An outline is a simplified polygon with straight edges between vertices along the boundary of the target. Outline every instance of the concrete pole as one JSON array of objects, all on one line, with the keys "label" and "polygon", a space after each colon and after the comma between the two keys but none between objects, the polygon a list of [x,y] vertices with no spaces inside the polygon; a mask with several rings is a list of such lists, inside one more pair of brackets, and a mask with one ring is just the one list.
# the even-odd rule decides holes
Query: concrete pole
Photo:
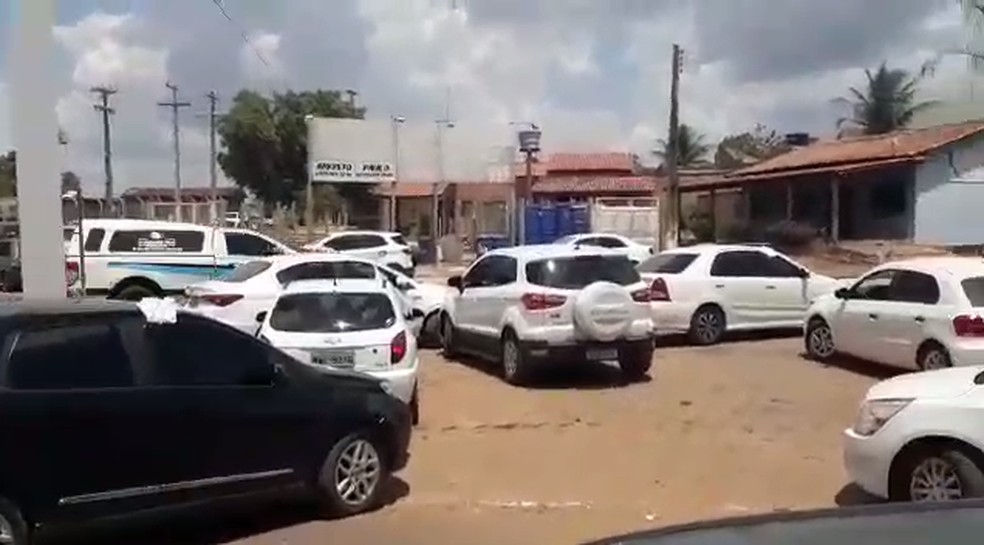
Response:
[{"label": "concrete pole", "polygon": [[57,134],[59,129],[55,110],[56,94],[52,82],[56,80],[51,69],[54,53],[53,28],[56,12],[56,0],[14,0],[9,7],[14,23],[10,26],[14,39],[10,47],[12,75],[8,80],[12,85],[12,109],[14,142],[18,151],[17,164],[17,185],[20,229],[23,290],[25,298],[66,298],[65,259],[62,235],[62,217]]}]

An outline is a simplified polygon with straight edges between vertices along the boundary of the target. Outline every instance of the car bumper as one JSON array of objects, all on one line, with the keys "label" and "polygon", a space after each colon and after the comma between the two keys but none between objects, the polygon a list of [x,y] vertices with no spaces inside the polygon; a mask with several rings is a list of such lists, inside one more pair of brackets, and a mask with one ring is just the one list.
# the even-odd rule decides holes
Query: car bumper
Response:
[{"label": "car bumper", "polygon": [[953,343],[948,349],[951,360],[952,366],[969,366],[984,365],[984,340],[979,340],[976,339]]},{"label": "car bumper", "polygon": [[666,334],[687,332],[690,328],[690,323],[693,315],[696,310],[696,305],[688,303],[655,301],[650,304],[650,309],[655,331],[662,334]]},{"label": "car bumper", "polygon": [[868,437],[860,436],[850,428],[843,431],[843,459],[845,470],[850,480],[866,492],[881,498],[888,498],[888,491],[889,473],[894,450],[890,449],[881,441],[878,433]]},{"label": "car bumper", "polygon": [[393,396],[406,404],[410,403],[417,389],[417,369],[418,365],[415,361],[412,367],[387,370],[373,371],[365,371],[366,374],[383,381],[387,383]]},{"label": "car bumper", "polygon": [[546,341],[524,341],[520,347],[524,357],[530,360],[563,363],[573,363],[587,361],[601,361],[621,359],[624,354],[644,350],[653,350],[655,342],[651,336],[643,339],[633,340],[620,340],[609,342],[588,342],[575,344],[555,345],[550,344]]}]

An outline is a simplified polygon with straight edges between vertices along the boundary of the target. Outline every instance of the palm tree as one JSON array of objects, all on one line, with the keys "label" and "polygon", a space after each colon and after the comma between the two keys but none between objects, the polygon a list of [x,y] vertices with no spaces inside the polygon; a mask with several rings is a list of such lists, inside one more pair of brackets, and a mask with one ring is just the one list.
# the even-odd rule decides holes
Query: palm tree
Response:
[{"label": "palm tree", "polygon": [[[679,125],[677,144],[677,166],[681,167],[692,166],[699,163],[705,162],[705,158],[712,148],[705,140],[705,136],[686,124]],[[658,139],[658,148],[652,152],[665,163],[671,152],[669,142],[664,139]]]},{"label": "palm tree", "polygon": [[865,70],[867,85],[863,91],[855,87],[849,88],[850,97],[842,97],[835,100],[848,104],[851,109],[851,116],[839,119],[837,125],[843,135],[845,125],[860,129],[864,134],[881,134],[904,128],[909,125],[916,114],[935,105],[936,101],[916,101],[917,88],[922,76],[912,76],[908,71],[901,69],[889,69],[883,61],[877,71]]}]

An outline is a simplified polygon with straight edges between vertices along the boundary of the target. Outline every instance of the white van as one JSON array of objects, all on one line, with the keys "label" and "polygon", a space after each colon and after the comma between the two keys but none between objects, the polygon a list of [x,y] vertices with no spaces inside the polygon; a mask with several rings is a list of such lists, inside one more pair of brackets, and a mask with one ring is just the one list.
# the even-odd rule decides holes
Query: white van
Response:
[{"label": "white van", "polygon": [[[188,284],[223,276],[240,263],[265,256],[292,254],[296,252],[278,241],[252,231],[163,221],[126,219],[88,219],[83,221],[86,283],[86,293],[90,295],[106,295],[111,298],[131,300],[182,292]],[[70,277],[79,273],[79,240],[77,226],[70,240],[65,242],[66,272]]]}]

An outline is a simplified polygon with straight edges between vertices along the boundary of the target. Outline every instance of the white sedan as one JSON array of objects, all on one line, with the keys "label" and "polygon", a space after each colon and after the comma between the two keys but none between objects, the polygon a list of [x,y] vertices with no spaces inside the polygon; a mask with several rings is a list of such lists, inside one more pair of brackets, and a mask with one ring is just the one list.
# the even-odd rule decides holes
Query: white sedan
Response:
[{"label": "white sedan", "polygon": [[947,257],[927,257],[879,265],[850,286],[817,299],[810,307],[804,333],[805,346],[809,356],[818,361],[829,359],[837,352],[883,364],[914,370],[928,370],[960,365],[984,365],[984,320],[979,312],[984,305],[984,264],[979,258]]},{"label": "white sedan", "polygon": [[257,336],[302,362],[319,368],[351,370],[367,374],[385,381],[393,395],[410,405],[414,424],[419,420],[419,398],[417,384],[418,355],[416,340],[406,320],[415,315],[405,316],[403,306],[394,292],[378,279],[341,279],[337,280],[307,280],[294,283],[278,296],[270,311],[261,313],[257,318],[261,323]]},{"label": "white sedan", "polygon": [[300,254],[265,258],[242,264],[225,277],[188,286],[179,301],[186,310],[218,320],[252,334],[257,330],[255,318],[258,313],[269,310],[280,293],[293,282],[312,279],[356,278],[371,279],[385,277],[400,294],[402,302],[408,309],[416,308],[425,316],[431,316],[430,324],[422,319],[415,319],[412,324],[416,336],[424,327],[428,333],[436,329],[436,320],[442,304],[446,287],[417,282],[399,272],[378,263],[341,254]]},{"label": "white sedan", "polygon": [[850,479],[867,492],[876,496],[895,500],[928,501],[950,500],[984,496],[984,371],[984,367],[973,366],[902,375],[876,384],[868,392],[861,406],[855,424],[844,432],[844,463]]},{"label": "white sedan", "polygon": [[843,281],[811,272],[788,257],[766,246],[701,244],[662,252],[641,263],[637,269],[649,285],[654,325],[658,333],[687,333],[693,343],[704,345],[717,343],[726,332],[801,327],[808,307],[814,299],[843,285]]},{"label": "white sedan", "polygon": [[565,236],[555,241],[554,244],[574,246],[590,246],[610,249],[627,256],[633,263],[638,264],[652,256],[654,251],[652,246],[643,244],[621,235],[605,233],[583,233]]}]

